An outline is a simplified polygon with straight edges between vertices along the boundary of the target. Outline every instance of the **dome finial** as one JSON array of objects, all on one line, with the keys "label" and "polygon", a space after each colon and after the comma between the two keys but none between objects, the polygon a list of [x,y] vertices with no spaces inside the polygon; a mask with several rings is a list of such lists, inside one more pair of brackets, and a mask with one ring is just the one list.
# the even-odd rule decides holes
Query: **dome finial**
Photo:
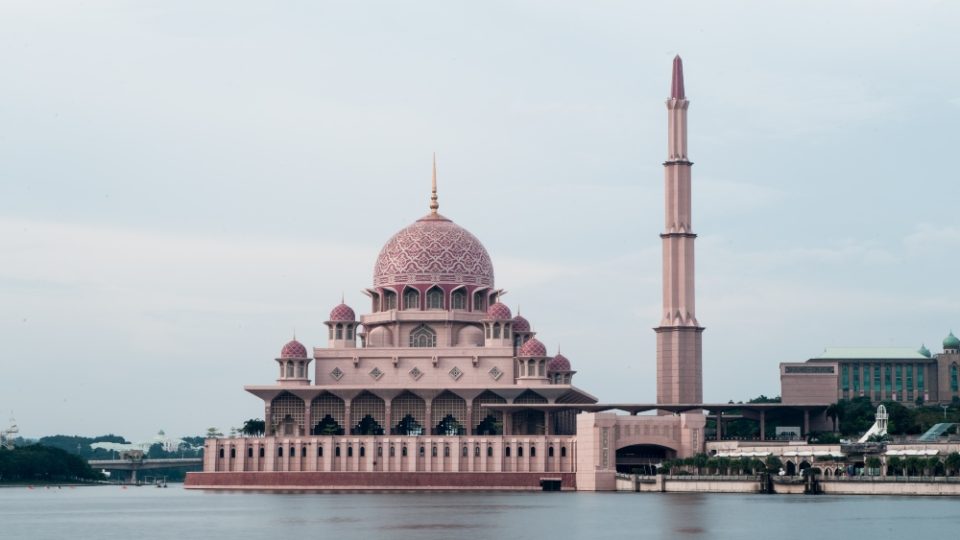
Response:
[{"label": "dome finial", "polygon": [[432,189],[430,201],[430,206],[431,214],[436,215],[439,207],[438,201],[437,190],[437,181],[436,158],[435,151],[433,154],[432,177]]}]

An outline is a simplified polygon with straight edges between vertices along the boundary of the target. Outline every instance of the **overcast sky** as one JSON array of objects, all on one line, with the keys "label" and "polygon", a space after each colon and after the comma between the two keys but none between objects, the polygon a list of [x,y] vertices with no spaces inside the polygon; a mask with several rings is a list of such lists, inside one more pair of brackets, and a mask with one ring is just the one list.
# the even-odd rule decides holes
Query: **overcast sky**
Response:
[{"label": "overcast sky", "polygon": [[828,346],[928,346],[938,353],[943,336],[960,326],[957,273],[960,251],[958,151],[960,112],[960,3],[951,1],[637,2],[488,1],[484,2],[59,2],[2,0],[0,12],[0,423],[12,412],[25,435],[120,433],[136,441],[157,432],[192,436],[214,425],[224,430],[264,413],[260,401],[242,390],[244,384],[272,384],[278,350],[295,333],[308,346],[325,344],[324,320],[343,292],[349,304],[365,312],[374,259],[390,235],[427,212],[431,152],[438,153],[441,212],[474,233],[490,251],[505,302],[528,318],[553,354],[559,344],[578,372],[574,382],[603,401],[654,401],[655,327],[660,317],[660,268],[666,117],[671,58],[684,57],[693,168],[699,321],[704,325],[704,398],[711,402],[779,394],[778,362],[808,360]]}]

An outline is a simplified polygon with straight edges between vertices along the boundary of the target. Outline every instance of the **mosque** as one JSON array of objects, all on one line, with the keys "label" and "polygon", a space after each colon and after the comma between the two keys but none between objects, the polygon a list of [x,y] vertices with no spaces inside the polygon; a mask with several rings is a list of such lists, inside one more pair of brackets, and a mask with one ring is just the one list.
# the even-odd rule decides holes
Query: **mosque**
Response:
[{"label": "mosque", "polygon": [[428,213],[390,237],[375,261],[372,284],[364,291],[370,302],[365,315],[342,303],[329,311],[327,345],[311,349],[294,339],[282,347],[273,367],[278,375],[275,384],[247,386],[246,390],[263,401],[267,435],[257,438],[219,438],[206,440],[203,472],[188,473],[186,487],[210,489],[520,489],[613,490],[616,471],[705,451],[705,406],[702,402],[702,327],[695,314],[691,171],[687,150],[687,101],[680,57],[674,59],[670,98],[666,101],[668,153],[665,168],[665,226],[663,233],[663,312],[656,333],[656,404],[600,405],[596,397],[574,385],[576,360],[550,353],[526,319],[502,302],[491,257],[478,238],[439,212],[435,165]]}]

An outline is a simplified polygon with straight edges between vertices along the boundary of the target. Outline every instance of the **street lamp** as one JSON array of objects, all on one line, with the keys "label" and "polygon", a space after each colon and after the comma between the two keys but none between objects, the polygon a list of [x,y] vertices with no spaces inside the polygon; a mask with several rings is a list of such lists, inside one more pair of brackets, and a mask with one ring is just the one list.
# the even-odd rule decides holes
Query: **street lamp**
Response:
[{"label": "street lamp", "polygon": [[949,407],[949,405],[946,405],[942,404],[940,405],[943,410],[944,419],[946,419],[946,414],[947,410]]}]

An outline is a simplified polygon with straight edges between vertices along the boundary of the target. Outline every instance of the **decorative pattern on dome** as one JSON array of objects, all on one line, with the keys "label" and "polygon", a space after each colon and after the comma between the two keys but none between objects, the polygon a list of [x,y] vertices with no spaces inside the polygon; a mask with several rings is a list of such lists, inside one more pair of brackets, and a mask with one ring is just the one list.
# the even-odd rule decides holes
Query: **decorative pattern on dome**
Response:
[{"label": "decorative pattern on dome", "polygon": [[563,355],[558,353],[555,357],[548,362],[547,367],[547,372],[567,372],[571,371],[571,365],[569,360]]},{"label": "decorative pattern on dome", "polygon": [[382,248],[374,267],[374,286],[394,285],[406,283],[465,283],[486,286],[494,286],[494,271],[488,252],[475,236],[446,218],[438,215],[428,215],[396,233]]},{"label": "decorative pattern on dome", "polygon": [[341,303],[332,309],[329,316],[329,321],[356,321],[356,316],[354,310],[344,303]]},{"label": "decorative pattern on dome", "polygon": [[529,332],[531,329],[529,321],[520,315],[519,314],[513,319],[513,323],[512,327],[514,332]]},{"label": "decorative pattern on dome", "polygon": [[305,346],[295,339],[294,339],[283,346],[280,354],[280,358],[289,358],[304,359],[308,357],[307,350]]},{"label": "decorative pattern on dome", "polygon": [[490,319],[501,320],[508,320],[512,318],[511,312],[508,306],[500,302],[496,302],[489,307],[486,313]]},{"label": "decorative pattern on dome", "polygon": [[535,338],[531,338],[520,348],[518,356],[525,357],[546,357],[547,353],[546,348],[543,343]]}]

